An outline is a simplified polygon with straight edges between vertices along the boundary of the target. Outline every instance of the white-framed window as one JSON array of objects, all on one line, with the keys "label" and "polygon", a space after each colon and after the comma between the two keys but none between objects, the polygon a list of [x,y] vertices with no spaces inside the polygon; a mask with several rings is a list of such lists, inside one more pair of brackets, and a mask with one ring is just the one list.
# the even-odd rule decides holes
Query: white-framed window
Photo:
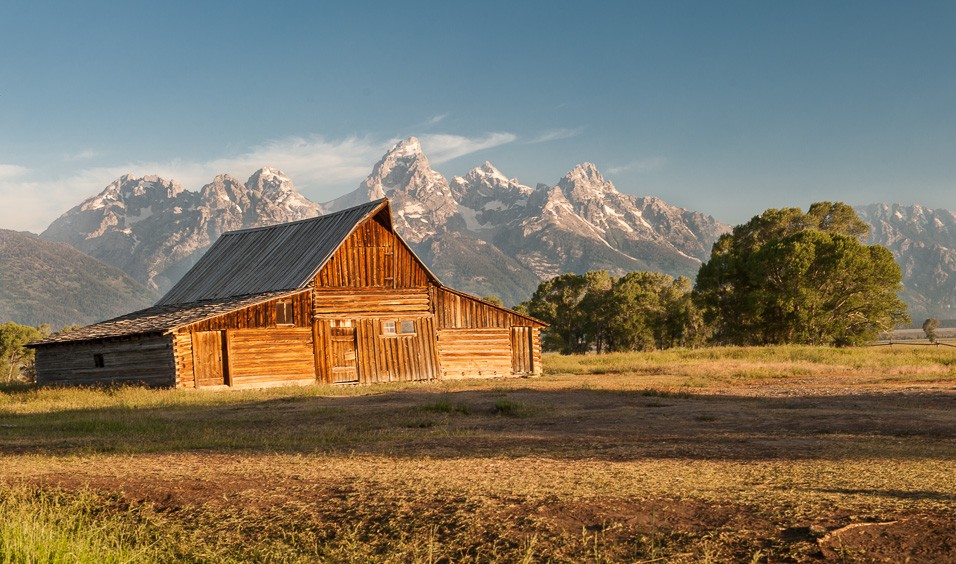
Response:
[{"label": "white-framed window", "polygon": [[383,321],[383,335],[394,335],[398,334],[397,330],[396,321]]}]

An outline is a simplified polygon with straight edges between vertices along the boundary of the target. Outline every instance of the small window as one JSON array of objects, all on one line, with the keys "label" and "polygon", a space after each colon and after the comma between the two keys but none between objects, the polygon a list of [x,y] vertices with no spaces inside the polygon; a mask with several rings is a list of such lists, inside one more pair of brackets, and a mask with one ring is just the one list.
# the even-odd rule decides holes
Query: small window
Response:
[{"label": "small window", "polygon": [[291,300],[281,300],[275,303],[275,313],[276,325],[294,325],[292,305]]},{"label": "small window", "polygon": [[398,321],[383,321],[383,335],[388,336],[412,336],[416,333],[414,320],[400,320]]},{"label": "small window", "polygon": [[94,367],[98,368],[102,368],[105,366],[104,362],[104,358],[102,354],[98,353],[93,353],[93,359]]},{"label": "small window", "polygon": [[330,326],[334,328],[349,328],[353,327],[352,320],[330,320]]}]

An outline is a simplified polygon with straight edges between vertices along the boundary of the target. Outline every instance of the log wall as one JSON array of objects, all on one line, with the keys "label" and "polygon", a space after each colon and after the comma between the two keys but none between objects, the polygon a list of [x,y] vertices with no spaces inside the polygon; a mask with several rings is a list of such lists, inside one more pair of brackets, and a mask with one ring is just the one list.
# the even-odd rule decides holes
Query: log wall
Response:
[{"label": "log wall", "polygon": [[[47,345],[38,348],[36,356],[37,382],[42,385],[144,384],[150,386],[173,386],[175,381],[175,365],[172,338],[168,335],[143,335],[133,337]],[[94,355],[102,355],[102,367],[96,367]]]},{"label": "log wall", "polygon": [[435,317],[437,329],[439,358],[443,378],[488,377],[521,374],[541,375],[540,323],[505,309],[500,308],[469,295],[443,287],[434,286],[429,288],[430,306]]},{"label": "log wall", "polygon": [[512,367],[511,330],[506,328],[482,328],[480,329],[445,329],[437,331],[437,341],[442,377],[446,379],[509,376],[515,373]]},{"label": "log wall", "polygon": [[280,383],[315,382],[315,374],[314,355],[311,328],[277,328],[269,329],[226,331],[230,376],[233,387],[253,387],[268,383]]},{"label": "log wall", "polygon": [[[315,362],[312,329],[308,327],[276,327],[278,328],[227,330],[221,332],[191,332],[184,329],[174,336],[178,374],[176,386],[182,388],[210,387],[228,385],[236,387],[259,387],[270,384],[302,383],[315,382]],[[212,341],[217,333],[222,337],[222,375],[209,374],[209,367],[217,365],[215,359],[196,358],[197,355],[216,355],[215,347],[196,348],[197,337],[202,342]]]},{"label": "log wall", "polygon": [[358,289],[350,290],[317,288],[313,293],[313,314],[318,317],[342,317],[346,318],[365,317],[382,317],[386,315],[423,315],[429,313],[429,297],[427,289],[423,287],[397,290],[387,289]]},{"label": "log wall", "polygon": [[191,333],[188,331],[181,331],[172,335],[173,345],[175,358],[176,380],[175,386],[181,388],[196,388],[194,372],[192,341]]}]

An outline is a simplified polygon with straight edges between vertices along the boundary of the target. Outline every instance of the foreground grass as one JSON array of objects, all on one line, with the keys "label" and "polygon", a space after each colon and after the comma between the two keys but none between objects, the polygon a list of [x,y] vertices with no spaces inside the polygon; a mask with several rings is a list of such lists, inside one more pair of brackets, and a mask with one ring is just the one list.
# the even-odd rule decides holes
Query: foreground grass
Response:
[{"label": "foreground grass", "polygon": [[[0,554],[5,561],[490,561],[802,561],[822,558],[942,561],[956,557],[945,549],[956,545],[956,376],[956,352],[924,348],[826,349],[785,347],[725,349],[575,357],[546,356],[544,378],[359,387],[313,387],[209,393],[128,388],[100,390],[5,388],[0,395]],[[882,540],[837,535],[844,525],[880,522]]]}]

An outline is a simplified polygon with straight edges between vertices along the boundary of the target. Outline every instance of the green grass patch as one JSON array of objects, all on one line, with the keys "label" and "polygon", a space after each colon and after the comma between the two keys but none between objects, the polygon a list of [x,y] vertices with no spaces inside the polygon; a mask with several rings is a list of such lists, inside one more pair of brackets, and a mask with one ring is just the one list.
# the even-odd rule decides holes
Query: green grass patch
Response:
[{"label": "green grass patch", "polygon": [[178,558],[177,551],[167,543],[162,531],[153,524],[143,512],[129,508],[125,514],[116,511],[104,497],[87,491],[67,495],[56,490],[47,490],[25,487],[1,487],[0,492],[0,559],[4,562],[43,562],[116,563],[156,561]]},{"label": "green grass patch", "polygon": [[436,401],[427,403],[421,406],[421,410],[434,413],[445,413],[450,414],[457,413],[467,415],[470,413],[470,409],[468,405],[462,402],[452,402],[448,397],[441,397]]}]

